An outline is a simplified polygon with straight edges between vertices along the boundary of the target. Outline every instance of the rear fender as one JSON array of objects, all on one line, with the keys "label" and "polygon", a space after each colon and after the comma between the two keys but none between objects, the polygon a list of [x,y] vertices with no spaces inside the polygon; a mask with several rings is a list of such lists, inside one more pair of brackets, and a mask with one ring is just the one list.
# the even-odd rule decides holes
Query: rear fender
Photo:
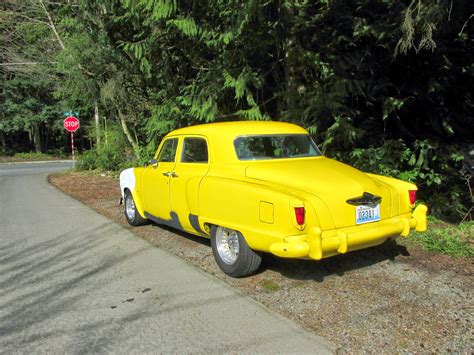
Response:
[{"label": "rear fender", "polygon": [[306,204],[305,200],[299,196],[283,191],[276,190],[264,185],[237,180],[208,176],[202,180],[199,190],[199,220],[204,227],[210,224],[222,226],[240,231],[248,244],[253,250],[269,251],[269,246],[273,243],[283,242],[283,236],[305,234],[305,226],[297,227],[295,219],[294,206],[304,206],[307,212],[306,219],[307,225],[319,224],[313,208]]},{"label": "rear fender", "polygon": [[407,213],[412,211],[415,205],[410,203],[408,191],[411,190],[418,190],[417,186],[413,183],[389,177],[373,174],[365,173],[370,177],[377,180],[381,181],[381,182],[393,187],[398,193],[399,210],[399,214]]}]

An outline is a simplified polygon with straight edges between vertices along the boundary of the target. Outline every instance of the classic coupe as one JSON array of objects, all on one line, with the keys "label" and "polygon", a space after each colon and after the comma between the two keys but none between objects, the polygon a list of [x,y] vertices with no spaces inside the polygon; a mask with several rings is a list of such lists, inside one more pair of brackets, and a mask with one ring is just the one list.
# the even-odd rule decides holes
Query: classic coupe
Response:
[{"label": "classic coupe", "polygon": [[323,155],[305,129],[290,123],[262,121],[248,121],[205,124],[178,129],[165,136],[154,157],[146,166],[126,169],[120,173],[120,186],[125,208],[125,217],[129,224],[137,226],[149,221],[169,226],[202,237],[210,238],[213,253],[219,267],[231,277],[243,277],[256,272],[262,262],[262,253],[269,253],[285,258],[320,259],[380,244],[390,238],[408,237],[411,230],[425,231],[427,227],[427,206],[415,203],[417,188],[415,184],[388,177],[363,172]]}]

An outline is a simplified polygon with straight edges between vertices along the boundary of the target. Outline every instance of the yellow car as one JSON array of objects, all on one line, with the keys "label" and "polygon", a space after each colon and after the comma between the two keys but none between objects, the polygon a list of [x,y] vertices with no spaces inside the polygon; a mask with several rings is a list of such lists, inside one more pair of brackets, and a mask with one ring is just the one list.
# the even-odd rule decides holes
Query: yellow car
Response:
[{"label": "yellow car", "polygon": [[417,187],[413,184],[392,178],[362,172],[347,165],[323,156],[305,129],[293,124],[278,122],[259,122],[246,121],[207,124],[178,129],[165,136],[152,160],[144,167],[126,169],[120,173],[120,183],[126,218],[131,225],[140,225],[148,220],[211,239],[212,250],[219,267],[229,276],[240,277],[252,274],[260,267],[262,251],[286,258],[320,259],[380,244],[389,238],[408,236],[411,230],[425,231],[427,227],[427,206],[420,204],[415,207]]}]

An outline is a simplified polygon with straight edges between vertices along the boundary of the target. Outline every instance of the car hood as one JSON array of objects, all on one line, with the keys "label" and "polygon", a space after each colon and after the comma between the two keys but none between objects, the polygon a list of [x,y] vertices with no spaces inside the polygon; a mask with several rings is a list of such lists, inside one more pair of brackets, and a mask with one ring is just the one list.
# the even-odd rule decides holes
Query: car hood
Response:
[{"label": "car hood", "polygon": [[389,218],[391,214],[391,194],[389,189],[362,172],[350,166],[325,157],[295,159],[254,162],[246,168],[245,174],[247,178],[264,181],[297,189],[318,197],[326,204],[333,218],[336,229],[338,228],[355,225],[355,207],[345,202],[349,199],[361,196],[366,192],[382,197],[381,210],[381,219]]}]

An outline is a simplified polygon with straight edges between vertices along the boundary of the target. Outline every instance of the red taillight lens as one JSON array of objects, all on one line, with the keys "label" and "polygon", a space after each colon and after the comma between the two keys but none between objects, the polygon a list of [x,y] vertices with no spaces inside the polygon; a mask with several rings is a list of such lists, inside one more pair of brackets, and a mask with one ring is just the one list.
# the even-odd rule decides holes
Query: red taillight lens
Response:
[{"label": "red taillight lens", "polygon": [[296,221],[298,225],[304,225],[305,223],[305,208],[303,207],[296,207],[294,208],[295,212]]},{"label": "red taillight lens", "polygon": [[416,201],[416,197],[417,191],[415,190],[409,190],[409,196],[410,204],[414,204]]}]

